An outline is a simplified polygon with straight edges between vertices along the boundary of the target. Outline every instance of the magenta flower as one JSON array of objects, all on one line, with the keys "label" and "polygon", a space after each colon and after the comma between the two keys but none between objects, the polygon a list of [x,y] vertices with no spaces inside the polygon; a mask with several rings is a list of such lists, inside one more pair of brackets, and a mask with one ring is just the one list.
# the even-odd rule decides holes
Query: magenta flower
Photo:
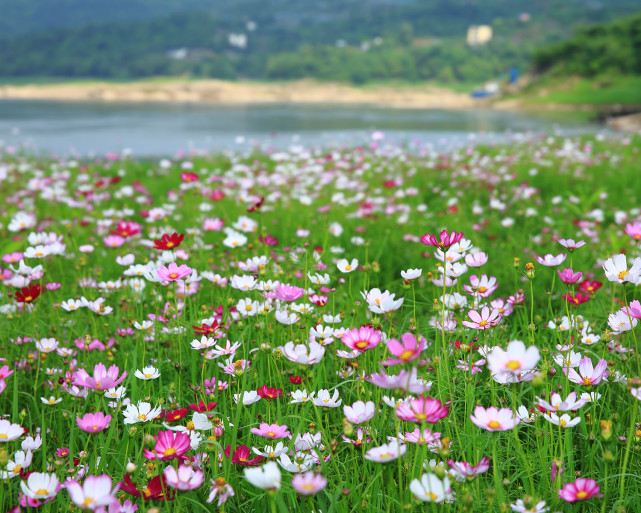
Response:
[{"label": "magenta flower", "polygon": [[370,401],[366,403],[362,401],[357,401],[351,406],[344,405],[343,408],[344,413],[348,421],[354,424],[361,424],[373,418],[376,410],[374,402]]},{"label": "magenta flower", "polygon": [[112,488],[112,481],[111,476],[104,474],[99,476],[95,476],[91,475],[85,478],[82,485],[74,480],[67,481],[62,485],[67,491],[72,501],[82,509],[94,511],[99,510],[104,512],[104,507],[118,501],[114,494],[118,488]]},{"label": "magenta flower", "polygon": [[462,324],[467,327],[472,329],[483,330],[489,329],[499,324],[502,318],[497,308],[490,310],[487,306],[483,306],[480,313],[475,310],[471,310],[467,313],[471,321],[462,321]]},{"label": "magenta flower", "polygon": [[305,289],[298,287],[285,284],[280,284],[275,292],[275,298],[285,301],[291,302],[301,298],[305,294]]},{"label": "magenta flower", "polygon": [[180,279],[182,279],[192,274],[193,269],[184,264],[179,266],[172,262],[167,266],[162,266],[161,268],[157,269],[157,273],[160,278],[165,281],[174,281]]},{"label": "magenta flower", "polygon": [[637,221],[633,223],[627,223],[624,232],[635,240],[641,240],[641,223]]},{"label": "magenta flower", "polygon": [[103,412],[98,412],[94,413],[89,413],[85,414],[82,418],[78,417],[76,420],[79,428],[87,432],[91,433],[95,433],[100,432],[107,428],[112,418],[109,414],[105,416]]},{"label": "magenta flower", "polygon": [[590,498],[599,493],[600,488],[594,479],[579,478],[573,483],[568,483],[558,492],[560,498],[568,502],[573,503],[577,501],[582,501]]},{"label": "magenta flower", "polygon": [[463,233],[458,233],[454,231],[450,234],[447,233],[447,230],[443,230],[439,235],[438,240],[434,235],[426,234],[419,240],[425,245],[438,247],[444,250],[449,248],[453,245],[459,242],[463,238]]},{"label": "magenta flower", "polygon": [[627,309],[627,313],[629,313],[631,317],[638,319],[641,319],[641,303],[637,300],[635,300],[630,303],[628,308]]},{"label": "magenta flower", "polygon": [[291,482],[292,485],[297,492],[302,495],[312,495],[324,489],[328,483],[327,479],[320,474],[315,474],[312,471],[301,474],[296,474],[293,478]]},{"label": "magenta flower", "polygon": [[580,360],[578,373],[574,368],[563,367],[563,372],[567,375],[569,380],[575,383],[588,386],[591,385],[597,385],[608,375],[607,366],[607,361],[604,359],[600,359],[595,367],[594,367],[590,358],[586,356]]},{"label": "magenta flower", "polygon": [[159,432],[156,437],[156,444],[153,451],[144,450],[143,456],[150,460],[160,460],[164,461],[182,457],[190,448],[190,436],[183,432],[176,432],[169,430]]},{"label": "magenta flower", "polygon": [[426,347],[427,343],[424,337],[420,337],[420,342],[418,342],[415,336],[410,333],[401,334],[401,341],[394,339],[390,339],[387,345],[388,350],[398,358],[389,358],[380,364],[388,366],[405,363],[416,359]]},{"label": "magenta flower", "polygon": [[261,423],[259,428],[251,428],[251,433],[264,437],[272,439],[277,439],[291,437],[291,435],[288,430],[288,426],[284,425]]},{"label": "magenta flower", "polygon": [[475,476],[487,472],[489,468],[490,459],[484,456],[481,461],[475,466],[473,466],[467,462],[457,462],[449,458],[447,462],[450,467],[455,473],[457,480],[462,481],[466,479],[471,479]]},{"label": "magenta flower", "polygon": [[195,470],[193,466],[189,465],[180,465],[177,470],[171,466],[166,467],[163,472],[167,485],[178,490],[193,490],[200,487],[204,481],[204,473],[200,470]]},{"label": "magenta flower", "polygon": [[557,271],[559,275],[561,280],[566,284],[572,284],[576,283],[580,280],[582,276],[582,272],[574,273],[572,269],[564,269],[563,271],[559,270]]},{"label": "magenta flower", "polygon": [[399,419],[419,423],[434,423],[448,415],[449,411],[447,407],[439,400],[429,397],[423,396],[415,399],[411,399],[407,402],[402,402],[396,409],[396,414]]},{"label": "magenta flower", "polygon": [[119,378],[119,368],[115,365],[110,366],[108,370],[103,363],[99,363],[94,366],[93,377],[89,376],[86,370],[82,369],[76,372],[74,376],[73,385],[99,390],[106,390],[114,388],[124,381],[127,374],[126,370]]},{"label": "magenta flower", "polygon": [[353,350],[357,350],[362,352],[375,347],[380,343],[382,337],[380,332],[368,326],[360,326],[362,327],[353,329],[347,332],[342,336],[341,341],[348,347]]}]

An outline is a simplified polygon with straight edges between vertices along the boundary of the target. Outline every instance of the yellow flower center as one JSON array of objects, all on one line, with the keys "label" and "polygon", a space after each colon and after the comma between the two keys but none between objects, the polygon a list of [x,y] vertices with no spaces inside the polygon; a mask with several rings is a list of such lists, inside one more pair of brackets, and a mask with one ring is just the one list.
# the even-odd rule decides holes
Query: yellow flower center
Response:
[{"label": "yellow flower center", "polygon": [[394,456],[393,453],[387,452],[388,453],[384,453],[379,456],[380,459],[385,459],[390,458]]},{"label": "yellow flower center", "polygon": [[171,242],[167,242],[166,245],[169,248],[173,247],[175,245]]},{"label": "yellow flower center", "polygon": [[169,447],[163,451],[163,455],[167,457],[167,456],[171,456],[175,454],[176,453],[176,449],[173,447]]},{"label": "yellow flower center", "polygon": [[583,384],[586,385],[592,385],[592,382],[590,378],[589,377],[585,377],[583,380]]},{"label": "yellow flower center", "polygon": [[403,360],[408,360],[414,355],[414,351],[410,350],[406,350],[400,355],[400,359]]},{"label": "yellow flower center", "polygon": [[367,347],[368,343],[367,341],[360,341],[356,343],[355,342],[355,347],[359,349],[363,349]]},{"label": "yellow flower center", "polygon": [[427,498],[431,501],[436,501],[438,498],[438,496],[432,492],[426,492],[425,495],[426,499]]},{"label": "yellow flower center", "polygon": [[36,491],[36,495],[48,495],[48,490],[41,488]]},{"label": "yellow flower center", "polygon": [[478,291],[481,293],[483,293],[487,292],[487,288],[483,286],[479,287]]},{"label": "yellow flower center", "polygon": [[515,371],[521,368],[521,363],[515,360],[510,360],[506,365],[507,368],[513,371]]},{"label": "yellow flower center", "polygon": [[567,423],[565,420],[561,419],[559,420],[559,424],[561,427],[565,427]]},{"label": "yellow flower center", "polygon": [[21,469],[21,465],[17,465],[13,468],[12,472],[17,475],[18,474],[20,473]]},{"label": "yellow flower center", "polygon": [[147,416],[144,414],[139,414],[138,417],[139,420],[145,421],[147,420]]},{"label": "yellow flower center", "polygon": [[486,326],[488,323],[488,321],[484,320],[482,320],[479,324],[479,326]]},{"label": "yellow flower center", "polygon": [[187,424],[186,429],[191,431],[195,430],[195,424],[191,421],[190,420]]},{"label": "yellow flower center", "polygon": [[497,429],[501,427],[500,423],[498,421],[494,420],[493,420],[488,423],[488,427],[492,429]]},{"label": "yellow flower center", "polygon": [[91,497],[86,497],[84,501],[83,502],[83,506],[86,507],[90,505],[95,500]]},{"label": "yellow flower center", "polygon": [[172,273],[168,276],[172,279],[176,279],[178,275],[176,273]]},{"label": "yellow flower center", "polygon": [[150,378],[152,375],[153,374],[147,373],[144,374],[145,378]]},{"label": "yellow flower center", "polygon": [[353,270],[352,269],[351,265],[346,265],[345,268],[346,272],[347,271]]},{"label": "yellow flower center", "polygon": [[274,437],[276,434],[274,432],[270,431],[271,432],[267,432],[266,435],[270,437]]},{"label": "yellow flower center", "polygon": [[584,491],[578,491],[576,495],[577,498],[582,499],[586,498],[588,496],[588,492]]},{"label": "yellow flower center", "polygon": [[626,269],[625,271],[621,271],[618,275],[618,279],[621,280],[623,280],[629,273]]}]

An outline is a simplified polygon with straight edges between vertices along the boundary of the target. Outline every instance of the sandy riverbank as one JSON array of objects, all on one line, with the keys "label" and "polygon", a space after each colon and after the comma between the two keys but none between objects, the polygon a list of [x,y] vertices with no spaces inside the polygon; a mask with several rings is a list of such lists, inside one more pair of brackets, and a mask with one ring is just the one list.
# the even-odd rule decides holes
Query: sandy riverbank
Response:
[{"label": "sandy riverbank", "polygon": [[465,109],[473,107],[487,106],[487,102],[471,99],[469,95],[429,85],[422,86],[371,86],[360,88],[345,84],[304,81],[285,83],[264,83],[230,82],[215,80],[204,80],[190,81],[169,80],[165,81],[146,81],[126,83],[84,82],[34,85],[0,85],[0,98],[11,99],[36,99],[70,101],[208,103],[233,105],[259,103],[306,103],[369,104],[383,107],[404,108],[426,108]]}]

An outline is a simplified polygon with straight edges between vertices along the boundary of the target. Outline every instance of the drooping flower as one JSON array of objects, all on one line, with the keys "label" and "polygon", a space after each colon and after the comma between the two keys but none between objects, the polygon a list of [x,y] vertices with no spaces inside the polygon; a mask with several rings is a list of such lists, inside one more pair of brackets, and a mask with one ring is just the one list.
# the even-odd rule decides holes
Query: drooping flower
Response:
[{"label": "drooping flower", "polygon": [[579,478],[573,483],[567,483],[559,492],[559,497],[567,502],[573,503],[579,501],[587,500],[599,493],[600,488],[594,479]]},{"label": "drooping flower", "polygon": [[226,502],[228,498],[233,497],[235,493],[231,485],[227,483],[224,477],[219,477],[210,481],[211,486],[210,493],[206,502],[210,503],[214,501],[216,497],[218,497],[217,506],[219,507]]},{"label": "drooping flower", "polygon": [[504,431],[514,429],[520,422],[520,418],[518,418],[510,408],[503,408],[499,409],[495,407],[486,408],[482,406],[476,406],[473,414],[469,417],[475,425],[489,431]]}]

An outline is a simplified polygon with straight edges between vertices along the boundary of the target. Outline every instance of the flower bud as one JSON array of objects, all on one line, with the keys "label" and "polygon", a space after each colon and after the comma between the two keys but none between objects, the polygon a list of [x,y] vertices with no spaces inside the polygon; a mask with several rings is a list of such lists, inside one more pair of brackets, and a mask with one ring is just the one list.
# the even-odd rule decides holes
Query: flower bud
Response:
[{"label": "flower bud", "polygon": [[606,441],[610,439],[612,435],[612,421],[608,420],[600,420],[601,435],[605,441],[606,439]]},{"label": "flower bud", "polygon": [[535,277],[535,270],[534,265],[532,262],[528,262],[525,266],[525,274],[527,278],[531,280]]}]

